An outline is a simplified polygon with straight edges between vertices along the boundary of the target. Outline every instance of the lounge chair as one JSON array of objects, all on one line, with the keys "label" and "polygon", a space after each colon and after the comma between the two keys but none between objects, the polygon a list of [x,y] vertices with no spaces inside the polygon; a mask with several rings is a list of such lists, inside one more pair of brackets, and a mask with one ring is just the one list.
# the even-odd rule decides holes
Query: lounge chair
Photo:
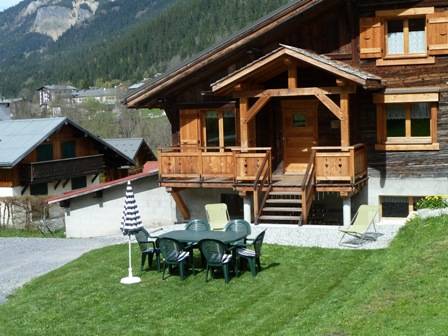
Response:
[{"label": "lounge chair", "polygon": [[343,233],[339,245],[344,245],[343,240],[346,234],[348,235],[364,241],[376,241],[376,236],[368,232],[368,229],[372,226],[375,233],[376,233],[375,220],[377,219],[379,211],[378,210],[378,206],[361,205],[352,221],[351,226],[347,229],[340,229],[339,231]]},{"label": "lounge chair", "polygon": [[230,218],[229,215],[227,207],[228,206],[224,203],[219,203],[215,204],[209,204],[205,205],[205,208],[208,222],[213,230],[223,230],[225,226],[228,222]]}]

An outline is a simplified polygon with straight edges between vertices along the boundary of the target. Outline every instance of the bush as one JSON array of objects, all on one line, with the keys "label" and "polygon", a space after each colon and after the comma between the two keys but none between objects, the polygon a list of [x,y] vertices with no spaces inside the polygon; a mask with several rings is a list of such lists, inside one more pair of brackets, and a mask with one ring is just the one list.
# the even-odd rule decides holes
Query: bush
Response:
[{"label": "bush", "polygon": [[425,209],[427,208],[432,209],[446,208],[448,205],[446,201],[443,197],[439,196],[427,196],[427,197],[420,199],[417,203],[417,209]]}]

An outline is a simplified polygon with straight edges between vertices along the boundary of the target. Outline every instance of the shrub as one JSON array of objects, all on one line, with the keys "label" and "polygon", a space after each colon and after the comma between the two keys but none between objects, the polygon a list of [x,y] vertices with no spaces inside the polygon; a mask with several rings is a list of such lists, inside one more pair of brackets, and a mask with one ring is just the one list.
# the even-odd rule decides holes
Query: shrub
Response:
[{"label": "shrub", "polygon": [[417,203],[417,209],[426,209],[424,208],[435,209],[444,208],[448,206],[448,205],[445,199],[440,196],[427,196],[427,197],[420,199]]}]

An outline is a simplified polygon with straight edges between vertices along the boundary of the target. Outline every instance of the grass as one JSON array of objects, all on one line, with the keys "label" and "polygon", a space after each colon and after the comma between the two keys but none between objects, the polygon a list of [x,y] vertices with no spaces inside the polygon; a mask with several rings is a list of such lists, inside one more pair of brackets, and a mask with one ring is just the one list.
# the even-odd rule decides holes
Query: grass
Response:
[{"label": "grass", "polygon": [[[444,335],[448,329],[448,252],[448,217],[424,220],[416,219],[402,230],[389,249],[374,251],[282,247],[273,245],[265,246],[262,262],[265,269],[253,280],[248,271],[225,286],[223,279],[215,279],[206,284],[203,273],[189,277],[183,282],[175,275],[162,282],[160,273],[153,271],[141,273],[142,283],[134,286],[119,285],[120,278],[126,275],[127,251],[125,245],[109,247],[91,252],[77,260],[30,283],[10,297],[7,303],[0,306],[0,335],[254,335]],[[134,267],[138,269],[138,255],[136,250]]]},{"label": "grass", "polygon": [[36,230],[13,229],[11,228],[0,228],[0,237],[24,237],[45,238],[65,238],[65,234],[63,230],[61,230],[57,231],[52,234],[50,233],[45,234],[47,235],[43,235],[40,231]]}]

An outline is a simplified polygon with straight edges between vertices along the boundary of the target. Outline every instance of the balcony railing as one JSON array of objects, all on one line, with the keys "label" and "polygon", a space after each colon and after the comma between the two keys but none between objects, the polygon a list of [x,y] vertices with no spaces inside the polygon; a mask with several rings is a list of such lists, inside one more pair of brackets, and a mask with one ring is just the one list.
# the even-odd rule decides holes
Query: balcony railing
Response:
[{"label": "balcony railing", "polygon": [[98,155],[72,158],[39,162],[35,162],[28,164],[24,164],[21,169],[21,182],[26,184],[35,183],[43,183],[52,181],[93,174],[97,174],[105,168],[104,157],[102,153]]},{"label": "balcony railing", "polygon": [[366,147],[362,144],[358,144],[358,145],[346,147],[314,147],[313,149],[316,151],[315,164],[316,183],[327,183],[354,184],[363,178],[367,176],[367,158]]},{"label": "balcony railing", "polygon": [[243,149],[239,147],[210,147],[193,149],[191,148],[173,147],[159,150],[159,158],[160,168],[159,172],[161,181],[172,180],[189,180],[195,182],[205,182],[209,181],[216,182],[219,180],[234,183],[254,183],[257,179],[261,167],[271,166],[270,148],[251,148]]}]

